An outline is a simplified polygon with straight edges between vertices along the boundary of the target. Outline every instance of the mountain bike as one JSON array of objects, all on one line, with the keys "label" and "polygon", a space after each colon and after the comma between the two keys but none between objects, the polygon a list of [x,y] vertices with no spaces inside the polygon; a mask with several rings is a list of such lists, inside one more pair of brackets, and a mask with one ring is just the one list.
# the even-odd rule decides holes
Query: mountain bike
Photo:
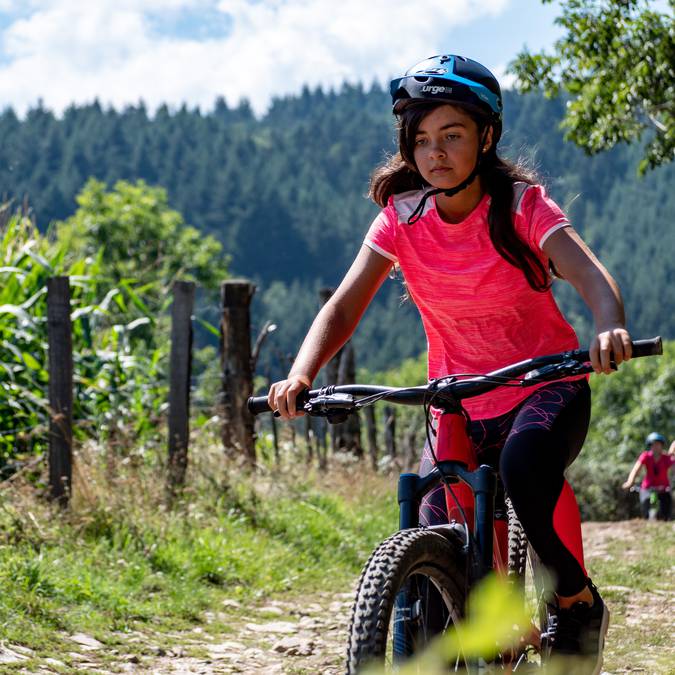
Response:
[{"label": "mountain bike", "polygon": [[[495,467],[475,464],[461,401],[503,386],[527,387],[593,372],[588,351],[572,350],[567,352],[531,358],[482,375],[450,375],[420,386],[401,388],[367,385],[330,386],[300,393],[296,406],[307,414],[326,417],[330,423],[339,423],[362,408],[381,400],[404,405],[425,406],[428,436],[433,422],[431,411],[450,416],[451,440],[448,459],[434,456],[435,468],[424,478],[414,473],[401,474],[398,486],[399,530],[379,545],[368,559],[359,580],[349,628],[346,672],[352,675],[374,662],[394,670],[439,635],[458,623],[464,616],[469,593],[478,582],[494,569],[505,571],[523,593],[531,596],[533,625],[519,650],[508,649],[490,662],[460,658],[448,664],[448,672],[527,672],[546,663],[550,650],[546,629],[549,622],[545,573],[506,497],[501,504],[495,504],[499,481]],[[458,506],[464,521],[421,528],[418,515],[423,496],[442,483],[445,487],[447,501]],[[662,354],[661,338],[632,342],[633,358]],[[473,494],[474,518],[467,518],[455,494],[463,486]],[[269,411],[266,396],[248,400],[248,410],[254,414]],[[507,532],[508,546],[503,544]]]},{"label": "mountain bike", "polygon": [[[670,520],[671,498],[665,498],[671,491],[671,487],[651,487],[645,489],[635,485],[630,488],[630,492],[637,494],[640,500],[640,510],[643,518],[650,520]],[[644,500],[645,493],[649,496]]]}]

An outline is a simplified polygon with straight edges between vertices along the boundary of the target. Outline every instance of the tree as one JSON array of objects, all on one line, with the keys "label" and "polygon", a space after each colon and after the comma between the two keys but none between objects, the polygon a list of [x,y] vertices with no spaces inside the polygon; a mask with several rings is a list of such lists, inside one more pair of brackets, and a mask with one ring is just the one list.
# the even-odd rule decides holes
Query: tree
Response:
[{"label": "tree", "polygon": [[673,68],[675,61],[675,32],[672,14],[675,0],[668,0],[670,12],[666,13],[655,10],[649,0],[566,0],[562,7],[563,15],[555,22],[566,29],[567,34],[556,42],[553,54],[521,52],[509,67],[517,77],[517,85],[523,92],[541,88],[547,96],[554,97],[565,91],[570,97],[562,127],[567,130],[566,137],[591,154],[610,148],[621,142],[630,142],[641,139],[645,131],[649,130],[644,156],[639,165],[639,173],[671,161],[675,150],[675,80]]},{"label": "tree", "polygon": [[175,279],[194,280],[207,289],[214,291],[227,276],[227,260],[218,241],[185,223],[181,214],[168,206],[167,192],[163,188],[150,186],[141,180],[136,182],[118,181],[112,190],[108,191],[105,184],[91,178],[77,197],[78,208],[74,215],[56,226],[58,240],[66,245],[72,259],[100,256],[104,269],[114,282],[129,279],[155,287],[161,298],[168,290]]}]

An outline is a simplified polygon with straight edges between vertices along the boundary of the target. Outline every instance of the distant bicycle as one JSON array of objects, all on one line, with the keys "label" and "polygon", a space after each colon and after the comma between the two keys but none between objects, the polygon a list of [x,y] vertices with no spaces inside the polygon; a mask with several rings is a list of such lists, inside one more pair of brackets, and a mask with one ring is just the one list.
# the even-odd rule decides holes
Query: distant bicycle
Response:
[{"label": "distant bicycle", "polygon": [[[435,470],[423,477],[410,472],[399,476],[398,494],[400,530],[381,543],[371,555],[361,574],[349,628],[346,671],[350,675],[361,673],[364,667],[375,662],[391,672],[463,618],[470,590],[486,575],[496,569],[507,573],[531,600],[532,626],[523,626],[522,647],[503,652],[489,662],[460,657],[448,665],[448,672],[484,673],[489,671],[530,672],[546,663],[550,649],[547,632],[550,623],[543,569],[508,501],[495,505],[499,478],[494,467],[439,459],[434,454]],[[505,386],[529,386],[592,372],[588,351],[576,350],[526,360],[480,376],[448,376],[422,386],[399,388],[368,385],[331,386],[301,393],[296,406],[307,414],[327,417],[330,422],[343,422],[348,415],[381,400],[399,404],[424,406],[427,414],[427,431],[431,433],[431,407],[456,417],[454,444],[470,444],[460,401]],[[419,514],[422,498],[441,483],[445,486],[447,500],[455,503],[464,517],[463,522],[421,528]],[[459,482],[468,485],[474,496],[475,520],[472,528],[455,495]],[[661,339],[632,342],[633,357],[662,354]],[[248,409],[253,414],[269,411],[267,397],[249,398]],[[508,531],[508,552],[494,545],[506,520]]]},{"label": "distant bicycle", "polygon": [[670,487],[654,487],[645,489],[638,486],[631,486],[630,492],[638,494],[640,499],[640,509],[643,518],[650,520],[662,520],[667,521],[671,519],[672,503],[672,493]]}]

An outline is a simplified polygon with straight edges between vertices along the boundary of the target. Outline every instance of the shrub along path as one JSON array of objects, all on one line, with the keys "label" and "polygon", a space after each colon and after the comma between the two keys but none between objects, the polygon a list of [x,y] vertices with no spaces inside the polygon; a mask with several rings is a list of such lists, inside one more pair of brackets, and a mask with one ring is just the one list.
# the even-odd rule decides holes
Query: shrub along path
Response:
[{"label": "shrub along path", "polygon": [[[75,666],[77,670],[93,672],[216,673],[274,673],[335,674],[343,672],[345,634],[352,595],[348,593],[313,593],[311,597],[267,599],[249,605],[233,600],[227,600],[205,612],[200,623],[191,630],[169,632],[149,631],[111,634],[105,645],[85,634],[72,635],[73,649],[62,659],[42,659],[36,653],[16,645],[4,644],[0,653],[0,667],[16,672],[17,664],[27,673],[67,672]],[[675,633],[675,577],[673,563],[675,556],[675,526],[671,523],[647,523],[638,520],[610,523],[585,523],[584,528],[587,562],[590,573],[603,592],[612,614],[605,659],[605,673],[671,674],[675,651],[672,637]]]}]

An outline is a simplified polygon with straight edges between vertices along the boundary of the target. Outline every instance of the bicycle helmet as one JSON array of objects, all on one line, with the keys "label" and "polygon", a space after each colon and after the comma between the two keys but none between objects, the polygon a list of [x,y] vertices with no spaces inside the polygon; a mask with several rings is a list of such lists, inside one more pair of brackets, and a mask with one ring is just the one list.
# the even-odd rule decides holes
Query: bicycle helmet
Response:
[{"label": "bicycle helmet", "polygon": [[[413,66],[402,76],[391,81],[390,88],[394,115],[401,115],[408,101],[424,100],[450,103],[478,112],[486,118],[493,130],[492,147],[496,147],[502,131],[502,112],[503,104],[500,86],[493,74],[480,63],[462,56],[446,54],[431,57]],[[479,144],[475,165],[469,176],[457,185],[448,189],[436,188],[426,191],[407,222],[410,226],[417,221],[423,212],[425,203],[429,197],[442,193],[450,198],[470,185],[479,173],[483,159],[483,148],[487,134],[487,126]]]},{"label": "bicycle helmet", "polygon": [[665,447],[666,443],[666,438],[662,434],[655,432],[651,432],[646,438],[646,445],[648,449],[654,442],[661,442]]},{"label": "bicycle helmet", "polygon": [[486,114],[493,126],[493,141],[495,145],[501,136],[503,103],[500,86],[494,75],[480,63],[462,56],[445,54],[433,56],[417,64],[408,70],[404,76],[392,80],[390,87],[393,109],[396,115],[404,106],[406,101],[412,99],[423,99],[435,101],[447,101],[454,104],[477,108]]}]

